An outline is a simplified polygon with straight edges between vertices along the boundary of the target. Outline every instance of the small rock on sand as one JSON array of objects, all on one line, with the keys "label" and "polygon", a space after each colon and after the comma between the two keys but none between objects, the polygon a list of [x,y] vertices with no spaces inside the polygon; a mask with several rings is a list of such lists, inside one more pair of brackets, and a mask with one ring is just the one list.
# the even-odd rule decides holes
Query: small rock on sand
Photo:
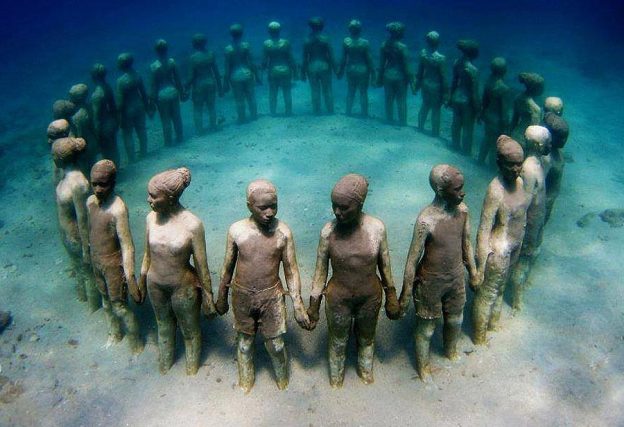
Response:
[{"label": "small rock on sand", "polygon": [[602,211],[599,215],[602,221],[607,222],[610,226],[614,228],[618,228],[624,226],[624,209],[607,209]]}]

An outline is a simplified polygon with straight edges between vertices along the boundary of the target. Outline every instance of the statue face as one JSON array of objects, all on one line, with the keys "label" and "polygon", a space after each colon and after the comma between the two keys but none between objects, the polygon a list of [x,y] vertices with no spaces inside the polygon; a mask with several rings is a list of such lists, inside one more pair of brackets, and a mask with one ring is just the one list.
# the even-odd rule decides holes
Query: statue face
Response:
[{"label": "statue face", "polygon": [[155,190],[148,190],[148,196],[147,201],[153,211],[160,213],[166,212],[172,205],[171,200],[163,191]]},{"label": "statue face", "polygon": [[536,150],[540,155],[545,156],[549,154],[551,150],[551,145],[550,141],[546,140],[539,140],[534,142],[534,143]]},{"label": "statue face", "polygon": [[451,206],[455,206],[459,205],[463,201],[465,194],[464,190],[463,192],[464,180],[463,175],[459,174],[455,174],[452,178],[446,187],[440,190],[440,196],[445,200],[447,204]]},{"label": "statue face", "polygon": [[516,180],[520,175],[522,169],[522,165],[524,160],[521,155],[516,156],[509,156],[499,157],[497,161],[501,174],[506,181],[512,182]]},{"label": "statue face", "polygon": [[332,208],[335,216],[339,224],[345,225],[350,224],[357,220],[361,211],[362,206],[358,201],[341,194],[332,195]]},{"label": "statue face", "polygon": [[278,210],[277,195],[271,192],[257,192],[252,194],[248,203],[248,207],[252,215],[253,220],[258,224],[264,227],[270,226],[273,222]]},{"label": "statue face", "polygon": [[99,172],[91,173],[91,184],[93,192],[97,199],[101,202],[107,200],[114,190],[115,182],[110,174]]}]

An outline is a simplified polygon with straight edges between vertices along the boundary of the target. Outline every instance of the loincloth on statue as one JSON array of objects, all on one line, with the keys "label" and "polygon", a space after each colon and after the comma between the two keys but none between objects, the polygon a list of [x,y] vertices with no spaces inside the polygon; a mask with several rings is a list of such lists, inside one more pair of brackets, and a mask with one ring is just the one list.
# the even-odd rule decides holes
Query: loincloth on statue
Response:
[{"label": "loincloth on statue", "polygon": [[464,272],[463,264],[460,269],[442,274],[435,274],[420,270],[415,280],[413,297],[417,316],[426,319],[436,319],[441,317],[443,313],[449,315],[457,315],[462,314],[466,299]]},{"label": "loincloth on statue", "polygon": [[258,291],[243,287],[233,281],[230,286],[232,289],[232,307],[234,315],[234,328],[239,332],[249,335],[254,335],[259,332],[266,340],[277,337],[286,332],[286,309],[284,293],[281,282],[278,280],[272,287]]},{"label": "loincloth on statue", "polygon": [[111,302],[127,301],[127,284],[122,263],[122,257],[120,252],[116,252],[105,256],[98,255],[96,258],[92,257],[93,267],[93,271],[97,288],[102,295],[107,296]]}]

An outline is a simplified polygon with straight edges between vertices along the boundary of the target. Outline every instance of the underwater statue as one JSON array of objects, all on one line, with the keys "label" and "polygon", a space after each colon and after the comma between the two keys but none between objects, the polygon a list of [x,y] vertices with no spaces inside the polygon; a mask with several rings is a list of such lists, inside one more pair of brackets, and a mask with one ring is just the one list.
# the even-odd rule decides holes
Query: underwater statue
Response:
[{"label": "underwater statue", "polygon": [[89,247],[89,233],[86,201],[89,194],[89,183],[80,169],[79,158],[85,151],[87,147],[86,141],[81,138],[68,137],[55,140],[52,146],[51,153],[56,167],[62,169],[63,175],[56,188],[56,201],[59,226],[62,241],[70,259],[71,269],[76,281],[76,291],[78,300],[87,302],[90,311],[95,313],[100,307],[100,296],[94,284]]},{"label": "underwater statue", "polygon": [[54,102],[52,106],[53,120],[64,119],[70,122],[77,109],[75,105],[71,101],[63,99],[59,99]]},{"label": "underwater statue", "polygon": [[351,116],[356,92],[359,91],[360,101],[360,114],[364,117],[368,117],[369,106],[368,91],[370,82],[375,82],[376,76],[372,58],[370,51],[370,45],[369,41],[361,37],[362,23],[358,20],[354,19],[349,22],[348,27],[350,35],[343,40],[343,47],[342,56],[337,74],[339,80],[346,73],[348,86],[346,104],[346,115]]},{"label": "underwater statue", "polygon": [[392,22],[386,25],[386,29],[389,34],[388,38],[382,44],[380,51],[380,63],[377,75],[377,87],[384,86],[385,112],[387,122],[391,123],[393,120],[393,111],[395,102],[397,107],[398,123],[401,126],[407,126],[407,87],[412,78],[409,67],[408,49],[406,45],[401,41],[404,36],[405,28],[404,24],[397,22]]},{"label": "underwater statue", "polygon": [[270,38],[264,41],[263,48],[263,61],[262,68],[268,71],[269,95],[269,105],[271,115],[275,116],[277,105],[277,97],[279,89],[281,89],[284,101],[286,117],[292,115],[292,97],[291,90],[293,81],[296,78],[297,70],[290,43],[288,40],[280,37],[280,32],[281,26],[277,21],[273,21],[268,24],[268,31]]},{"label": "underwater statue", "polygon": [[549,96],[544,101],[543,111],[544,115],[550,112],[555,114],[559,116],[563,115],[564,104],[561,98],[557,97]]},{"label": "underwater statue", "polygon": [[416,310],[415,345],[416,353],[416,367],[421,380],[427,382],[431,380],[429,357],[430,342],[438,319],[443,316],[444,321],[443,334],[444,351],[447,358],[454,360],[458,359],[457,344],[460,335],[463,318],[463,311],[466,300],[464,274],[468,270],[470,283],[474,286],[477,276],[473,250],[470,237],[470,229],[468,208],[463,201],[465,194],[463,190],[464,180],[463,174],[457,169],[449,165],[444,164],[433,167],[429,177],[429,182],[435,193],[434,201],[422,210],[417,219],[405,267],[403,287],[399,301],[403,315],[413,297]]},{"label": "underwater statue", "polygon": [[[47,129],[47,133],[48,143],[51,149],[54,142],[58,139],[69,137],[71,131],[69,122],[65,119],[54,119],[49,125]],[[52,165],[52,173],[53,181],[55,188],[63,177],[63,171],[61,168],[57,167],[55,162],[53,160]]]},{"label": "underwater statue", "polygon": [[175,133],[177,143],[183,142],[183,128],[180,110],[180,102],[186,100],[179,74],[178,67],[175,61],[172,57],[168,57],[168,45],[165,40],[161,39],[156,42],[154,48],[157,58],[150,66],[150,90],[149,92],[150,104],[156,105],[160,116],[163,132],[164,145],[169,146],[173,145],[173,141],[172,126]]},{"label": "underwater statue", "polygon": [[479,56],[479,45],[476,41],[463,39],[458,41],[456,46],[460,51],[462,56],[456,60],[453,66],[453,74],[451,87],[449,104],[453,111],[452,128],[452,143],[455,150],[460,150],[467,155],[471,155],[473,140],[474,123],[480,112],[479,75],[478,68],[472,63]]},{"label": "underwater statue", "polygon": [[496,150],[496,141],[500,135],[505,134],[509,131],[510,112],[511,108],[509,100],[510,90],[504,80],[507,69],[506,59],[499,57],[495,57],[490,64],[491,73],[484,87],[482,98],[482,108],[478,119],[484,123],[484,135],[478,155],[478,159],[480,163],[484,163],[489,159],[492,164],[495,162]]},{"label": "underwater statue", "polygon": [[[217,305],[217,312],[222,315],[229,311],[228,294],[232,288],[232,307],[234,315],[234,326],[237,332],[237,359],[240,388],[247,393],[253,387],[255,379],[254,356],[254,341],[257,333],[261,334],[272,363],[278,388],[282,390],[287,387],[289,379],[287,353],[283,336],[286,331],[286,312],[285,295],[289,294],[293,302],[295,319],[302,328],[309,329],[310,324],[300,292],[301,286],[293,236],[289,227],[277,218],[277,192],[273,184],[265,180],[254,180],[247,186],[247,207],[251,213],[250,217],[234,223],[229,227]],[[284,291],[279,275],[281,263],[289,292]]]},{"label": "underwater statue", "polygon": [[203,111],[205,106],[207,110],[209,119],[209,129],[214,132],[217,128],[216,96],[223,97],[224,93],[221,78],[213,51],[206,49],[207,39],[205,35],[197,33],[192,37],[192,46],[195,51],[190,57],[189,76],[186,85],[186,92],[191,91],[191,98],[193,105],[193,113],[195,130],[198,135],[205,134],[205,129],[203,125]]},{"label": "underwater statue", "polygon": [[91,186],[94,194],[89,197],[86,202],[89,224],[90,255],[96,284],[102,297],[102,303],[109,326],[107,347],[123,339],[121,323],[125,327],[127,340],[133,354],[139,354],[143,349],[143,343],[139,331],[139,324],[134,314],[127,305],[127,294],[128,290],[136,303],[143,303],[145,296],[145,289],[142,294],[137,285],[135,274],[134,246],[129,223],[128,210],[123,200],[115,194],[116,166],[110,159],[104,159],[95,163],[91,170]]},{"label": "underwater statue", "polygon": [[545,114],[543,126],[547,128],[551,135],[551,143],[550,162],[546,177],[546,211],[545,222],[548,222],[551,215],[554,204],[560,192],[561,184],[565,163],[563,153],[563,149],[567,141],[569,133],[569,128],[567,122],[561,117],[555,113],[550,112]]},{"label": "underwater statue", "polygon": [[322,18],[318,17],[312,17],[308,22],[311,32],[304,42],[303,51],[302,73],[301,77],[303,81],[308,80],[310,85],[313,113],[317,115],[321,114],[321,92],[324,99],[326,109],[329,114],[333,114],[334,110],[333,92],[332,85],[332,73],[337,71],[332,49],[329,39],[323,32],[324,26],[324,22]]},{"label": "underwater statue", "polygon": [[225,48],[225,58],[224,89],[227,93],[231,87],[235,100],[237,113],[238,117],[237,122],[241,124],[246,122],[246,103],[249,110],[249,120],[256,120],[257,116],[257,107],[255,91],[255,84],[261,84],[261,80],[257,67],[253,62],[249,42],[242,42],[243,28],[241,24],[232,24],[229,30],[233,42]]},{"label": "underwater statue", "polygon": [[[329,339],[328,350],[330,385],[336,389],[343,385],[347,342],[352,328],[355,332],[358,350],[358,375],[365,384],[373,383],[374,342],[379,311],[385,291],[385,313],[392,320],[399,318],[400,310],[392,275],[386,231],[383,222],[361,211],[368,191],[368,182],[362,175],[350,174],[341,178],[335,185],[331,194],[332,206],[336,218],[324,226],[321,232],[308,312],[312,329],[317,325],[322,296],[326,295],[325,313],[327,318]],[[331,279],[327,282],[329,262],[333,271]]]},{"label": "underwater statue", "polygon": [[153,107],[150,103],[142,78],[133,68],[134,58],[130,53],[121,53],[117,59],[117,66],[122,75],[116,80],[116,98],[122,135],[126,153],[129,162],[132,163],[136,161],[136,152],[133,140],[133,132],[135,132],[139,143],[139,151],[140,157],[146,157],[147,151],[146,113],[153,114]]},{"label": "underwater statue", "polygon": [[422,90],[422,103],[418,117],[418,127],[422,132],[427,118],[431,110],[432,136],[438,137],[440,133],[440,118],[442,105],[448,103],[448,85],[446,77],[446,57],[438,51],[440,36],[436,31],[431,31],[425,36],[425,40],[427,47],[421,50],[419,58],[419,65],[412,86],[412,91],[415,95],[419,90]]},{"label": "underwater statue", "polygon": [[476,251],[477,279],[471,288],[475,293],[473,310],[474,344],[486,345],[487,331],[497,329],[502,307],[504,290],[509,279],[511,268],[518,260],[525,232],[527,211],[532,197],[525,191],[523,181],[520,175],[524,158],[524,153],[521,145],[507,135],[501,135],[497,141],[497,165],[500,173],[490,182],[485,196],[478,230]]},{"label": "underwater statue", "polygon": [[531,199],[527,212],[526,226],[525,233],[518,261],[512,265],[510,280],[512,287],[512,307],[515,313],[522,309],[524,291],[532,265],[539,253],[539,249],[542,242],[543,228],[545,224],[546,208],[546,187],[545,187],[547,159],[551,149],[551,137],[547,128],[541,126],[531,125],[525,130],[525,139],[526,155],[520,175],[523,181],[525,190]]},{"label": "underwater statue", "polygon": [[113,90],[106,80],[106,69],[103,65],[98,63],[93,66],[91,70],[91,75],[94,85],[90,100],[94,129],[98,144],[103,157],[112,161],[117,165],[119,164],[119,155],[117,147],[118,113]]},{"label": "underwater statue", "polygon": [[75,105],[76,109],[70,120],[71,132],[71,137],[82,138],[87,143],[86,148],[82,154],[78,157],[79,166],[85,177],[90,173],[91,166],[95,163],[100,151],[98,144],[93,122],[93,116],[91,108],[87,101],[89,92],[87,84],[76,84],[70,88],[69,95],[70,102]]},{"label": "underwater statue", "polygon": [[[157,321],[160,372],[164,374],[169,370],[174,361],[176,334],[176,326],[179,325],[184,339],[187,375],[194,375],[199,370],[201,347],[200,310],[208,317],[216,315],[211,286],[211,281],[207,261],[204,226],[200,219],[181,205],[179,200],[185,188],[190,184],[191,178],[190,172],[186,167],[164,171],[152,177],[148,184],[148,202],[153,210],[147,215],[146,226],[145,247],[139,284],[139,295],[143,298],[147,289]],[[193,264],[189,263],[192,256]]]},{"label": "underwater statue", "polygon": [[539,125],[542,117],[542,113],[541,109],[534,98],[539,96],[543,93],[544,87],[544,79],[540,74],[524,72],[519,74],[518,79],[525,87],[525,91],[517,96],[514,101],[512,118],[510,126],[512,132],[511,136],[518,141],[523,141],[526,128],[531,125]]}]

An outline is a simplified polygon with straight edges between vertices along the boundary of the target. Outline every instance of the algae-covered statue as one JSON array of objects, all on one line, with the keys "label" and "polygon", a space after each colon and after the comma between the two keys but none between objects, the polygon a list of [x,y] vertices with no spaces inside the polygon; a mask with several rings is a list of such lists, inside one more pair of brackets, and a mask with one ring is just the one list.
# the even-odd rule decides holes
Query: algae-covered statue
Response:
[{"label": "algae-covered statue", "polygon": [[380,51],[380,59],[376,86],[384,88],[385,109],[386,119],[389,123],[393,121],[393,111],[395,102],[397,107],[398,124],[401,126],[407,126],[407,87],[412,78],[410,71],[407,45],[402,42],[404,36],[405,28],[404,24],[400,22],[391,22],[386,25],[386,29],[389,34],[387,39],[382,44]]},{"label": "algae-covered statue", "polygon": [[496,141],[500,135],[505,134],[509,131],[510,113],[511,108],[509,100],[510,90],[504,80],[507,69],[506,59],[500,57],[495,57],[490,64],[491,73],[484,87],[482,98],[482,109],[480,113],[479,120],[483,122],[484,126],[484,135],[478,155],[478,159],[480,163],[485,163],[489,158],[492,164],[495,160],[496,148]]},{"label": "algae-covered statue", "polygon": [[146,157],[147,151],[146,113],[152,114],[154,108],[150,103],[142,78],[133,68],[134,58],[131,53],[121,53],[117,59],[117,66],[122,75],[116,80],[116,98],[123,141],[127,157],[130,163],[136,161],[136,152],[133,140],[133,132],[135,132],[139,143],[139,151],[140,157]]},{"label": "algae-covered statue", "polygon": [[453,149],[460,150],[467,155],[471,155],[473,140],[474,123],[480,111],[479,76],[478,68],[472,63],[479,56],[479,44],[473,40],[463,39],[458,41],[456,46],[461,53],[461,57],[454,62],[453,69],[453,74],[450,92],[450,99],[449,104],[453,111],[452,128],[452,139]]},{"label": "algae-covered statue", "polygon": [[426,48],[422,49],[419,56],[419,65],[412,86],[412,91],[415,95],[419,90],[422,90],[422,103],[418,117],[418,128],[422,131],[430,111],[431,113],[432,136],[438,137],[440,132],[440,118],[442,105],[448,102],[449,90],[446,75],[446,57],[438,51],[440,37],[438,32],[431,31],[425,35]]},{"label": "algae-covered statue", "polygon": [[96,162],[91,170],[91,185],[94,194],[89,197],[86,202],[89,224],[90,255],[96,284],[102,297],[102,303],[109,326],[107,346],[122,340],[122,323],[126,330],[126,337],[132,353],[136,354],[144,350],[136,317],[127,305],[127,294],[128,290],[136,303],[142,303],[145,297],[138,288],[135,275],[134,246],[130,229],[127,207],[122,199],[114,192],[116,180],[116,166],[109,158]]},{"label": "algae-covered statue", "polygon": [[69,121],[71,126],[71,136],[84,139],[87,145],[84,151],[79,157],[79,164],[84,176],[89,175],[91,166],[95,163],[100,152],[94,127],[92,110],[88,102],[89,89],[87,85],[81,83],[72,86],[69,91],[69,101],[77,108]]},{"label": "algae-covered statue", "polygon": [[558,97],[550,96],[545,98],[544,103],[543,109],[544,117],[548,112],[553,113],[558,116],[562,116],[564,108],[563,100]]},{"label": "algae-covered statue", "polygon": [[261,84],[259,72],[252,59],[251,53],[250,44],[242,41],[243,29],[242,25],[238,24],[234,24],[230,26],[229,31],[233,42],[225,48],[224,91],[228,92],[231,87],[234,95],[239,125],[247,121],[246,114],[246,103],[249,110],[249,119],[254,121],[257,117],[257,107],[255,91],[255,84]]},{"label": "algae-covered statue", "polygon": [[406,311],[410,300],[413,296],[416,312],[415,346],[416,352],[416,367],[421,380],[428,382],[431,378],[429,359],[430,342],[438,319],[443,316],[444,322],[443,333],[444,351],[447,358],[454,360],[459,357],[456,349],[463,319],[463,310],[466,300],[464,275],[467,268],[471,285],[477,280],[477,275],[470,235],[470,229],[468,208],[463,201],[465,194],[463,190],[464,178],[459,170],[449,165],[443,164],[433,167],[429,177],[429,182],[435,193],[434,201],[422,210],[417,218],[405,268],[402,293],[399,300],[402,314]]},{"label": "algae-covered statue", "polygon": [[79,162],[79,156],[83,154],[86,149],[87,144],[83,138],[66,137],[55,140],[52,146],[51,152],[56,167],[62,169],[63,175],[56,188],[56,200],[59,228],[64,246],[70,258],[71,268],[76,281],[76,292],[79,301],[87,301],[90,311],[94,312],[100,308],[100,296],[94,285],[89,248],[89,234],[86,201],[89,194],[89,182],[80,169]]},{"label": "algae-covered statue", "polygon": [[542,117],[542,111],[535,99],[543,93],[544,87],[544,81],[543,77],[536,73],[523,72],[519,74],[518,79],[525,87],[525,91],[518,95],[514,101],[512,118],[511,123],[511,136],[518,141],[523,141],[526,128],[531,125],[539,125]]},{"label": "algae-covered statue", "polygon": [[106,80],[106,69],[103,64],[96,63],[91,70],[91,75],[94,86],[90,100],[95,134],[101,152],[103,157],[113,161],[117,166],[119,163],[119,156],[117,146],[118,114],[114,93],[111,87]]},{"label": "algae-covered statue", "polygon": [[305,41],[303,47],[302,80],[309,80],[313,113],[317,115],[321,114],[321,92],[324,99],[326,109],[329,114],[333,114],[334,110],[334,105],[332,85],[332,73],[337,71],[332,48],[328,37],[323,33],[324,25],[323,19],[319,17],[312,17],[308,22],[311,32]]},{"label": "algae-covered statue", "polygon": [[369,106],[368,89],[370,82],[375,82],[376,78],[372,57],[370,51],[370,45],[369,41],[361,37],[362,23],[358,20],[354,19],[349,22],[348,27],[350,35],[343,40],[343,47],[342,56],[337,75],[340,80],[346,72],[348,86],[346,104],[346,114],[351,117],[356,91],[359,91],[360,101],[360,114],[364,117],[368,117]]},{"label": "algae-covered statue", "polygon": [[[343,386],[346,348],[352,326],[355,333],[358,350],[358,375],[365,384],[373,383],[374,342],[379,310],[385,293],[385,314],[391,319],[398,319],[400,312],[391,270],[389,251],[385,227],[382,221],[366,214],[362,210],[368,190],[368,182],[362,175],[350,174],[341,178],[334,187],[331,196],[333,209],[336,219],[326,224],[321,232],[308,312],[313,329],[318,321],[322,295],[326,296],[325,310],[328,324],[329,344],[328,352],[330,385],[335,388]],[[329,262],[333,271],[331,279],[327,282]]]},{"label": "algae-covered statue", "polygon": [[[69,122],[65,119],[54,119],[49,125],[47,129],[47,133],[48,143],[51,149],[54,142],[58,139],[65,138],[69,136],[71,131]],[[63,171],[61,168],[57,167],[55,162],[53,160],[52,165],[52,175],[55,188],[63,177]]]},{"label": "algae-covered statue", "polygon": [[146,288],[151,301],[157,322],[160,372],[164,374],[169,370],[174,361],[176,334],[176,325],[179,325],[184,339],[187,375],[194,375],[199,370],[201,347],[200,308],[206,316],[211,317],[215,315],[210,275],[207,263],[204,226],[200,219],[181,205],[179,200],[185,188],[190,184],[191,178],[190,172],[186,167],[164,171],[152,177],[148,184],[148,202],[153,210],[147,215],[146,226],[145,247],[139,284],[139,293],[142,298]]},{"label": "algae-covered statue", "polygon": [[548,129],[551,135],[551,149],[549,166],[546,177],[546,212],[545,223],[549,220],[556,200],[559,195],[565,163],[563,153],[563,149],[567,141],[569,133],[569,128],[567,122],[561,117],[555,113],[550,112],[545,114],[543,125]]},{"label": "algae-covered statue", "polygon": [[192,46],[195,52],[190,56],[189,75],[186,84],[186,92],[191,91],[191,98],[193,105],[193,113],[195,130],[198,135],[205,134],[205,129],[203,123],[203,111],[205,106],[207,110],[209,119],[209,129],[214,132],[217,128],[216,99],[217,93],[220,97],[224,96],[221,78],[217,65],[214,53],[206,48],[207,39],[204,34],[198,33],[193,36],[192,41]]},{"label": "algae-covered statue", "polygon": [[524,153],[521,145],[507,135],[501,135],[497,141],[497,163],[500,173],[490,182],[485,196],[478,230],[476,251],[477,279],[472,288],[475,292],[473,311],[474,343],[478,345],[486,345],[487,330],[496,330],[500,319],[505,288],[510,275],[511,268],[518,260],[525,232],[527,211],[531,198],[524,188],[523,181],[520,175],[524,158]]},{"label": "algae-covered statue", "polygon": [[[237,332],[237,357],[239,380],[239,386],[246,392],[250,392],[255,380],[254,355],[254,342],[256,334],[260,333],[264,339],[264,344],[272,362],[278,388],[285,389],[289,381],[287,355],[283,336],[286,331],[286,315],[285,294],[289,294],[293,301],[295,318],[301,327],[309,330],[310,324],[300,292],[301,286],[293,236],[289,227],[275,216],[277,212],[277,194],[275,186],[267,180],[255,180],[250,183],[247,189],[247,206],[251,213],[250,217],[236,222],[229,227],[216,311],[220,314],[224,314],[229,310],[228,293],[232,288],[232,307],[234,315],[234,326]],[[279,274],[282,265],[289,292],[284,291]]]},{"label": "algae-covered statue", "polygon": [[59,99],[54,102],[52,106],[52,114],[54,120],[64,119],[70,122],[77,109],[74,103],[68,100],[64,99]]},{"label": "algae-covered statue", "polygon": [[180,78],[178,67],[174,59],[168,56],[168,45],[165,40],[160,39],[155,43],[154,48],[157,58],[150,66],[150,85],[149,96],[151,105],[156,105],[160,116],[163,132],[164,146],[171,146],[173,143],[173,131],[175,131],[176,142],[180,144],[183,140],[183,128],[180,110],[180,101],[185,100],[185,96]]},{"label": "algae-covered statue", "polygon": [[545,157],[549,155],[551,147],[551,137],[547,128],[531,124],[525,131],[525,137],[526,157],[522,165],[521,176],[525,190],[530,198],[530,203],[527,211],[526,228],[518,261],[512,265],[510,280],[513,289],[512,308],[516,312],[522,309],[524,289],[532,266],[538,254],[542,239],[546,213],[546,189],[545,185],[547,161]]},{"label": "algae-covered statue", "polygon": [[263,46],[263,59],[262,68],[268,71],[269,95],[269,102],[270,112],[273,117],[276,113],[278,92],[281,88],[284,101],[286,117],[292,115],[292,97],[291,90],[293,81],[296,78],[297,70],[290,43],[288,40],[280,37],[280,32],[281,26],[277,21],[273,21],[268,24],[269,39],[265,40]]}]

